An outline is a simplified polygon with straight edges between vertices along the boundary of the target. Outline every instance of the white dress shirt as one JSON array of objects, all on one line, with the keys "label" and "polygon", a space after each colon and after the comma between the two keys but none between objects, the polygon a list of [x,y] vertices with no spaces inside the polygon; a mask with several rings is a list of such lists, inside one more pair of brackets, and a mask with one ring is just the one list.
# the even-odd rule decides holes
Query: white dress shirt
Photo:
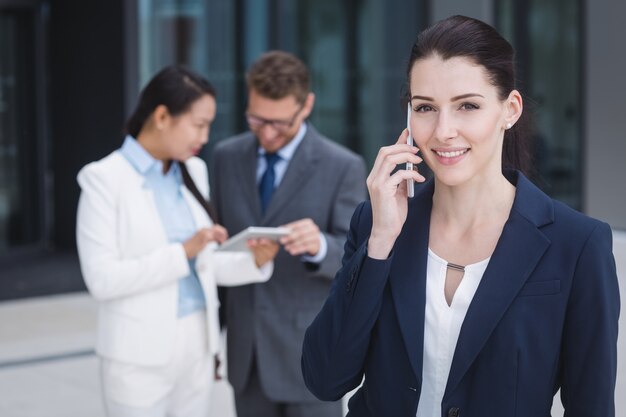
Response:
[{"label": "white dress shirt", "polygon": [[421,392],[416,417],[441,417],[441,403],[446,386],[459,334],[467,311],[489,262],[489,258],[479,262],[465,266],[465,273],[454,295],[450,306],[446,303],[445,294],[445,285],[448,262],[442,259],[429,249],[427,268],[426,301],[424,336],[423,368]]}]

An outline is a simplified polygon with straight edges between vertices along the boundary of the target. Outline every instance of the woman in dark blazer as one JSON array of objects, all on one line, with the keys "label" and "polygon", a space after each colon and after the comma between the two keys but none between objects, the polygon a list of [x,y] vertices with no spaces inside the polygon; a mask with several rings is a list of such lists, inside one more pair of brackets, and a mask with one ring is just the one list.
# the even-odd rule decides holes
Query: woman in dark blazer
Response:
[{"label": "woman in dark blazer", "polygon": [[[367,182],[371,200],[356,208],[346,245],[344,260],[325,305],[307,331],[303,347],[302,368],[307,386],[319,399],[336,400],[361,385],[349,402],[349,416],[430,417],[549,416],[554,396],[559,389],[567,416],[614,416],[618,321],[620,301],[609,225],[583,215],[548,197],[526,178],[528,139],[521,134],[523,101],[515,86],[513,48],[490,26],[471,18],[457,16],[441,21],[420,34],[412,50],[408,68],[411,133],[416,146],[407,145],[408,130],[403,132],[395,145],[381,148]],[[415,170],[394,170],[397,164],[419,163],[424,160],[435,176],[428,182]],[[406,180],[426,182],[417,187],[414,198],[407,199]]]}]

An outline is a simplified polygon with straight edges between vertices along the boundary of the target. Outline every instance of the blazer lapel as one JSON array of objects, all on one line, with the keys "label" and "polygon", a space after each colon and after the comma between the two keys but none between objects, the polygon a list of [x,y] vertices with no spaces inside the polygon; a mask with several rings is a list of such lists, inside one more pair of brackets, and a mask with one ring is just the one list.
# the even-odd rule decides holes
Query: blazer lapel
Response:
[{"label": "blazer lapel", "polygon": [[538,227],[553,221],[553,203],[520,173],[518,178],[513,178],[513,183],[517,182],[516,198],[511,213],[478,288],[468,310],[460,332],[445,392],[444,399],[453,392],[486,342],[490,335],[551,243]]},{"label": "blazer lapel", "polygon": [[[138,200],[135,205],[137,210],[143,213],[142,219],[146,220],[147,224],[155,225],[151,228],[150,233],[157,233],[159,241],[167,242],[168,238],[159,213],[153,191],[148,184],[144,176],[140,174],[132,167],[132,172],[137,175],[138,181],[137,185],[139,192],[131,197],[139,199]],[[128,181],[133,181],[136,179],[129,176]],[[150,238],[156,238],[156,236],[150,236]]]},{"label": "blazer lapel", "polygon": [[[311,172],[314,171],[318,161],[318,157],[315,151],[316,133],[313,127],[309,124],[307,127],[307,132],[304,138],[298,147],[291,160],[280,184],[274,192],[263,217],[262,224],[265,225],[270,224],[272,219],[282,212],[282,207],[289,203],[294,193],[301,189],[311,176]],[[258,197],[258,189],[256,194]]]},{"label": "blazer lapel", "polygon": [[418,381],[422,380],[423,345],[426,293],[426,276],[430,221],[434,183],[430,181],[421,187],[409,204],[409,210],[406,222],[393,250],[397,253],[393,257],[399,261],[393,263],[390,272],[390,281],[391,291],[399,323],[411,365]]}]

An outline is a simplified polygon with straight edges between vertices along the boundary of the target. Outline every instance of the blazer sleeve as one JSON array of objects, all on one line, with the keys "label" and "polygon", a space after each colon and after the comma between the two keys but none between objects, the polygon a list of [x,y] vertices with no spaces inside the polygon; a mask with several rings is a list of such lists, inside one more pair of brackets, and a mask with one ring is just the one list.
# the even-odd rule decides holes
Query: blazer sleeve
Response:
[{"label": "blazer sleeve", "polygon": [[76,231],[78,251],[82,273],[88,290],[96,299],[103,300],[124,297],[151,290],[170,284],[189,274],[189,265],[182,244],[165,244],[140,257],[132,258],[123,257],[118,245],[118,208],[116,202],[118,195],[111,180],[101,168],[95,165],[89,165],[78,174],[78,181],[82,189],[78,206]]},{"label": "blazer sleeve", "polygon": [[615,263],[612,253],[612,234],[608,225],[602,222],[593,230],[584,246],[577,263],[569,301],[563,337],[561,398],[567,417],[589,416],[606,417],[615,416],[615,406],[614,402],[617,362],[617,342],[620,305],[618,282]]},{"label": "blazer sleeve", "polygon": [[320,312],[305,333],[301,363],[304,380],[307,387],[317,398],[327,401],[338,400],[361,383],[363,376],[363,370],[370,339],[370,335],[378,317],[382,303],[383,292],[388,278],[391,260],[375,260],[367,256],[367,241],[371,227],[371,219],[359,227],[361,214],[369,203],[362,203],[357,209],[353,217],[345,246],[343,265],[333,282],[329,296]]},{"label": "blazer sleeve", "polygon": [[210,248],[205,249],[203,254],[206,258],[204,265],[213,265],[215,274],[215,280],[217,285],[224,286],[236,286],[254,283],[264,282],[270,279],[273,272],[273,260],[267,263],[261,267],[257,267],[253,256],[251,252],[214,252],[214,244]]},{"label": "blazer sleeve", "polygon": [[327,252],[324,258],[316,267],[319,274],[330,279],[334,277],[342,260],[343,249],[350,222],[350,218],[356,207],[367,197],[366,184],[366,171],[364,161],[360,158],[353,158],[345,167],[341,182],[335,192],[331,217],[328,229],[322,231],[327,242]]}]

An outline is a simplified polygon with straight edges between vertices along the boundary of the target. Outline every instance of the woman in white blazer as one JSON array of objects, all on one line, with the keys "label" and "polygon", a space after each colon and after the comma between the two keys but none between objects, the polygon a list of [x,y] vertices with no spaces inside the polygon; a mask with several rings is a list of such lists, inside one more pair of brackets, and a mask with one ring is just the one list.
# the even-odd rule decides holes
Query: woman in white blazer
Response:
[{"label": "woman in white blazer", "polygon": [[77,217],[77,243],[83,277],[92,296],[100,302],[96,350],[101,359],[101,371],[104,403],[109,416],[162,416],[191,417],[208,415],[211,385],[214,378],[214,359],[219,347],[218,299],[215,285],[231,286],[266,281],[271,275],[277,244],[267,241],[250,242],[251,251],[247,253],[214,252],[215,247],[228,237],[225,229],[215,223],[209,214],[207,167],[201,159],[194,157],[208,140],[210,126],[215,116],[216,106],[214,89],[204,78],[182,67],[170,66],[158,73],[142,91],[137,108],[126,124],[127,134],[123,146],[104,158],[85,166],[78,175],[81,192]]}]

